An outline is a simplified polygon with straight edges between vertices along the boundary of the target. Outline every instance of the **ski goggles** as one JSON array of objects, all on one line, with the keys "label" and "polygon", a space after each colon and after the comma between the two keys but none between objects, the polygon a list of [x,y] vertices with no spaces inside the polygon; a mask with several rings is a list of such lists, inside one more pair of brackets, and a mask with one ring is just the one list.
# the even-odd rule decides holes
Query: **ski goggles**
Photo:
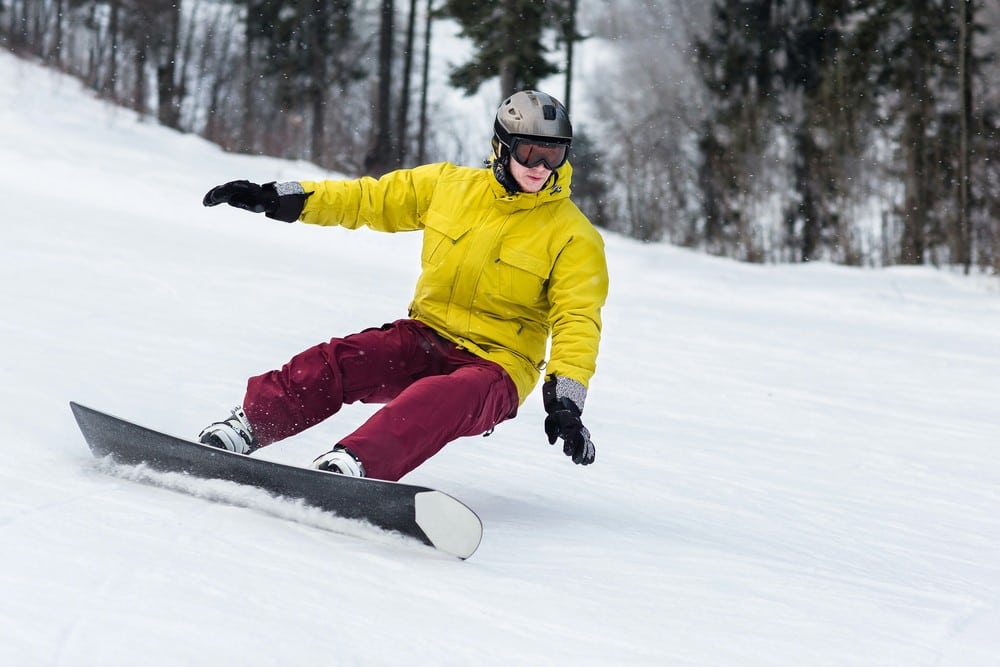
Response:
[{"label": "ski goggles", "polygon": [[510,154],[516,161],[529,169],[543,164],[549,170],[554,171],[564,164],[568,157],[569,146],[564,143],[554,143],[519,137],[513,137],[510,146]]}]

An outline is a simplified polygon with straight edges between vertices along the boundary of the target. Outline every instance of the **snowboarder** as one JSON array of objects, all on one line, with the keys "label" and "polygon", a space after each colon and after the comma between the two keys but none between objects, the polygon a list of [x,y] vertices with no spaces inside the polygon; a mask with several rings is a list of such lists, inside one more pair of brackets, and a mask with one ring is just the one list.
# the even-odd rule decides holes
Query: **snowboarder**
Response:
[{"label": "snowboarder", "polygon": [[[589,381],[595,370],[608,278],[602,237],[569,197],[572,168],[567,159],[573,133],[567,110],[558,100],[540,91],[519,91],[498,107],[488,169],[440,163],[393,171],[379,178],[255,184],[241,179],[211,189],[202,200],[206,207],[225,203],[282,221],[354,228],[364,225],[382,232],[422,230],[421,271],[407,318],[316,345],[295,356],[283,367],[249,379],[243,403],[229,417],[202,430],[200,442],[245,454],[308,429],[355,401],[384,404],[367,422],[313,462],[313,467],[337,473],[396,481],[458,437],[490,433],[497,424],[513,417],[546,369],[543,386],[544,430],[551,445],[561,437],[564,451],[578,465],[594,462],[595,446],[581,420]],[[551,336],[549,361],[543,360]]]}]

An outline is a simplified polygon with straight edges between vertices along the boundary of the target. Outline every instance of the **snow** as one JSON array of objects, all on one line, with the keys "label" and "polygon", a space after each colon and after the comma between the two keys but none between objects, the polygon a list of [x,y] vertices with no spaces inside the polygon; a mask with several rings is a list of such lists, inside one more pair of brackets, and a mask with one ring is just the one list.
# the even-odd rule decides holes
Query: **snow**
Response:
[{"label": "snow", "polygon": [[[230,154],[91,99],[76,82],[3,54],[0,58],[0,202],[0,441],[3,445],[0,487],[0,665],[374,665],[999,665],[1000,657],[1000,295],[994,282],[923,268],[860,270],[827,265],[752,266],[607,235],[612,284],[601,355],[584,416],[598,446],[595,466],[579,468],[544,441],[539,394],[490,437],[459,440],[405,479],[453,494],[477,510],[487,528],[480,550],[465,563],[400,538],[243,487],[93,461],[67,406],[74,400],[174,434],[193,434],[241,400],[246,376],[273,368],[307,345],[403,316],[418,268],[419,237],[288,225],[228,208],[203,209],[199,201],[208,187],[231,179],[284,180],[325,176],[312,165]],[[350,406],[328,423],[260,453],[273,460],[304,465],[364,419],[369,407]]]}]

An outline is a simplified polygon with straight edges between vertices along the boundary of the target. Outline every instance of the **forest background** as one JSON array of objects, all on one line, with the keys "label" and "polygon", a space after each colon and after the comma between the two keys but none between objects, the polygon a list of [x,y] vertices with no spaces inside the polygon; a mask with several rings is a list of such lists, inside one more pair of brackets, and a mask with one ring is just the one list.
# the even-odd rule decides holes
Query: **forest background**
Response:
[{"label": "forest background", "polygon": [[[372,175],[431,161],[467,162],[468,142],[454,98],[431,88],[431,70],[447,68],[449,89],[468,96],[492,89],[494,105],[513,91],[546,83],[546,89],[568,104],[575,121],[573,196],[597,225],[646,241],[663,241],[752,262],[828,261],[851,265],[933,264],[1000,275],[1000,86],[1000,61],[1000,2],[982,0],[272,0],[0,0],[0,43],[10,51],[79,77],[101,97],[233,151],[307,160],[332,171]],[[456,32],[467,46],[455,59]]]}]

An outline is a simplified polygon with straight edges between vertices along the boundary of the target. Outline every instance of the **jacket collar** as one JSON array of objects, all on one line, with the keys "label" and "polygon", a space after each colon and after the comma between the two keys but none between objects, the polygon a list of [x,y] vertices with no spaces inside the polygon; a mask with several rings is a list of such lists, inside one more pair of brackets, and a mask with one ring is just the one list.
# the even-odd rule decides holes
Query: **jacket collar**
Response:
[{"label": "jacket collar", "polygon": [[567,161],[552,175],[544,187],[537,193],[516,192],[512,194],[507,192],[505,188],[493,174],[493,160],[491,160],[488,171],[491,190],[494,194],[497,205],[505,209],[519,210],[532,209],[543,204],[569,197],[572,172],[572,165]]}]

